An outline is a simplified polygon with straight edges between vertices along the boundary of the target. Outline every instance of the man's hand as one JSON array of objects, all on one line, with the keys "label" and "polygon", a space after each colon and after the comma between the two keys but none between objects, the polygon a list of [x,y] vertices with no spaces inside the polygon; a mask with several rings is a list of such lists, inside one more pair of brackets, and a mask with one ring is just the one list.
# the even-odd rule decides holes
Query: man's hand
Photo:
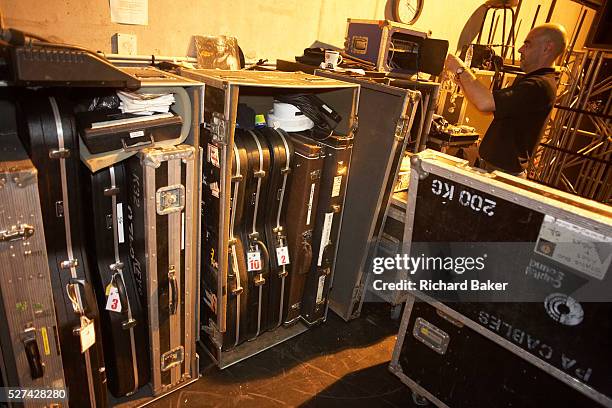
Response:
[{"label": "man's hand", "polygon": [[448,54],[445,61],[445,67],[446,69],[454,74],[457,70],[458,68],[462,67],[467,70],[466,66],[461,59],[452,54]]},{"label": "man's hand", "polygon": [[[454,80],[461,88],[464,94],[469,101],[476,106],[476,108],[482,112],[491,112],[495,111],[495,102],[491,91],[478,81],[474,75],[463,62],[463,61],[454,55],[448,53],[445,63],[445,69],[453,75]],[[459,78],[456,74],[457,68],[464,67],[465,72]]]}]

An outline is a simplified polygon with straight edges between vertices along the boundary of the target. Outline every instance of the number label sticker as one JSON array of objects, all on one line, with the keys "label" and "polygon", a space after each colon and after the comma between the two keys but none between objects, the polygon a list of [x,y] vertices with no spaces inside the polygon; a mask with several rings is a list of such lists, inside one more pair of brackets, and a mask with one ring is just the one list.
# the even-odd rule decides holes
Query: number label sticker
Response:
[{"label": "number label sticker", "polygon": [[286,246],[281,246],[283,247],[276,248],[277,260],[278,266],[287,265],[290,263],[289,256],[288,247]]},{"label": "number label sticker", "polygon": [[122,310],[120,299],[117,288],[113,286],[110,290],[108,295],[105,309],[114,312],[120,313]]},{"label": "number label sticker", "polygon": [[258,271],[262,269],[261,256],[260,252],[259,251],[256,251],[252,252],[248,252],[247,255],[247,261],[248,271]]}]

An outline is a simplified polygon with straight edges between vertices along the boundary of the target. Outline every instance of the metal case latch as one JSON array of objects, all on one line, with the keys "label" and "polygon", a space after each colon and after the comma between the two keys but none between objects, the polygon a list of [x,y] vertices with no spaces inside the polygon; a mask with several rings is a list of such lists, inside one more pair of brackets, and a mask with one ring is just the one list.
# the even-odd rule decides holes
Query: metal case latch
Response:
[{"label": "metal case latch", "polygon": [[171,186],[163,187],[157,190],[156,195],[156,200],[157,214],[164,215],[176,212],[179,212],[183,210],[185,203],[185,189],[183,185],[173,185]]},{"label": "metal case latch", "polygon": [[0,242],[9,242],[19,240],[26,240],[33,235],[35,230],[33,226],[26,224],[18,224],[20,225],[14,226],[10,229],[0,231]]},{"label": "metal case latch", "polygon": [[213,140],[219,142],[223,144],[227,144],[227,133],[228,129],[227,122],[222,114],[217,112],[213,112],[211,122],[205,124],[205,128],[211,132]]},{"label": "metal case latch", "polygon": [[428,347],[440,354],[445,354],[451,337],[445,332],[420,317],[416,319],[413,331],[413,336]]},{"label": "metal case latch", "polygon": [[180,346],[176,348],[168,351],[161,356],[161,371],[167,371],[173,367],[180,364],[184,361],[184,346]]}]

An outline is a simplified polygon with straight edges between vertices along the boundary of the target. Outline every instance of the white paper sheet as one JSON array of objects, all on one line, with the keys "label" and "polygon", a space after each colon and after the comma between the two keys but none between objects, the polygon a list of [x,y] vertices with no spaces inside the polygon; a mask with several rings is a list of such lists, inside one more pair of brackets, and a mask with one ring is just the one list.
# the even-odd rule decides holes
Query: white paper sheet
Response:
[{"label": "white paper sheet", "polygon": [[111,22],[121,24],[144,25],[148,25],[148,0],[110,0]]}]

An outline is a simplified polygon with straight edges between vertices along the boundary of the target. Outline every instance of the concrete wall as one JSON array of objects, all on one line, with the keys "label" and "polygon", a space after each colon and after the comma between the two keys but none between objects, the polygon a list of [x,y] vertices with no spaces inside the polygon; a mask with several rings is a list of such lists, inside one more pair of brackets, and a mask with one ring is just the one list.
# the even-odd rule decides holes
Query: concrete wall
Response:
[{"label": "concrete wall", "polygon": [[[171,1],[149,0],[149,26],[120,25],[110,22],[109,0],[0,0],[5,25],[108,53],[112,52],[111,37],[117,32],[137,35],[138,54],[149,55],[195,56],[192,35],[235,35],[248,60],[267,58],[272,61],[278,58],[292,58],[317,41],[343,47],[347,18],[380,19],[390,16],[389,0],[177,0]],[[483,0],[426,0],[423,12],[415,27],[431,31],[434,38],[449,39],[451,50],[455,50],[461,34],[474,33],[478,30],[480,20],[470,17],[483,4]],[[552,0],[524,0],[519,16],[520,26],[517,49],[531,26],[537,5],[541,5],[538,22],[544,22]],[[581,6],[569,0],[559,0],[552,20],[566,24],[568,31],[572,32],[581,10]],[[501,21],[497,28],[498,38],[501,31]],[[594,12],[590,12],[589,22]],[[466,27],[468,20],[472,26]]]}]

